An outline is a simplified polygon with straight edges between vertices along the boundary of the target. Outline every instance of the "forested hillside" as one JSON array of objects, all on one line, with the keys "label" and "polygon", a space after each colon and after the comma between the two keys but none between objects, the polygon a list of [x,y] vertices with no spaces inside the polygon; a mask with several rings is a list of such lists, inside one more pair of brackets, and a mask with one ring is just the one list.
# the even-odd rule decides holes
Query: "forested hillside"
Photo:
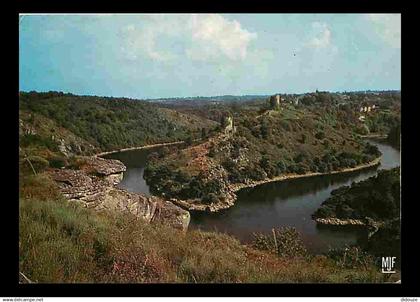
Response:
[{"label": "forested hillside", "polygon": [[219,138],[201,143],[164,157],[158,157],[150,160],[145,175],[155,193],[175,198],[190,199],[207,204],[223,202],[231,198],[228,187],[232,184],[244,184],[254,181],[261,181],[279,176],[283,176],[313,172],[326,173],[369,163],[381,154],[376,147],[363,141],[353,130],[358,124],[357,113],[349,107],[318,106],[314,107],[297,107],[286,103],[278,110],[272,110],[264,105],[258,110],[246,108],[235,110],[225,108],[227,116],[232,116],[236,131],[226,136],[222,134]]},{"label": "forested hillside", "polygon": [[40,115],[49,119],[98,148],[105,151],[127,147],[138,146],[161,142],[184,140],[189,137],[200,136],[202,128],[213,128],[216,123],[204,119],[173,112],[168,109],[163,109],[154,104],[142,101],[122,98],[114,98],[90,96],[79,96],[57,92],[43,93],[29,92],[31,93],[20,92],[20,110],[27,113],[35,113],[27,122],[36,124],[36,115]]},{"label": "forested hillside", "polygon": [[319,218],[336,217],[342,219],[359,219],[369,217],[375,220],[381,220],[381,221],[398,218],[400,214],[400,167],[389,170],[383,170],[379,171],[378,175],[361,182],[355,183],[350,186],[345,186],[331,192],[332,196],[322,203],[322,205],[313,216]]}]

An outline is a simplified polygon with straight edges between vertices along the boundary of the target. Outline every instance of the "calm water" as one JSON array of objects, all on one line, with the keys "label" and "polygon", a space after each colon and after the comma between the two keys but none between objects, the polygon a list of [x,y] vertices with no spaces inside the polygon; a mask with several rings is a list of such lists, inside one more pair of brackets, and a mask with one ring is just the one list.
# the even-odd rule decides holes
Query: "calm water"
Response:
[{"label": "calm water", "polygon": [[145,194],[150,195],[149,187],[143,177],[144,173],[144,168],[146,164],[148,154],[155,151],[157,148],[149,148],[151,149],[136,150],[126,151],[118,153],[115,153],[104,156],[104,158],[117,159],[121,161],[126,165],[127,169],[124,173],[123,179],[118,185],[119,187],[131,192],[140,192]]},{"label": "calm water", "polygon": [[[238,198],[234,206],[222,212],[212,214],[197,212],[193,212],[190,225],[191,229],[215,230],[233,235],[245,243],[251,240],[253,232],[269,233],[273,227],[292,226],[301,232],[305,244],[310,251],[317,252],[324,252],[330,247],[337,247],[356,242],[357,238],[363,233],[359,228],[319,227],[310,217],[324,200],[330,196],[330,192],[339,187],[363,180],[376,174],[378,169],[388,169],[400,165],[400,152],[387,144],[371,141],[383,152],[380,168],[373,168],[362,171],[339,175],[321,176],[266,184],[252,188],[244,189],[238,192]],[[148,155],[153,149],[130,151],[106,156],[121,160],[127,167],[123,180],[119,186],[133,192],[142,192],[150,195],[149,190],[143,178],[143,171]]]}]

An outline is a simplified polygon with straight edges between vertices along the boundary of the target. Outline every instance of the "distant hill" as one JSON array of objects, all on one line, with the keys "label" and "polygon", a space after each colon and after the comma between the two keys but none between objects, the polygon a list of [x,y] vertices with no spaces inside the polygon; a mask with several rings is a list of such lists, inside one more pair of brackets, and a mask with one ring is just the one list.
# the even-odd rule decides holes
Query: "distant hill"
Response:
[{"label": "distant hill", "polygon": [[189,137],[200,136],[202,128],[214,128],[218,123],[191,115],[182,114],[169,109],[161,108],[154,104],[148,102],[123,98],[116,98],[89,96],[79,96],[57,92],[40,93],[34,92],[21,92],[19,102],[21,115],[26,115],[25,123],[28,127],[39,128],[40,122],[38,117],[45,118],[90,144],[96,149],[104,151],[128,147],[139,146],[156,143],[183,140]]}]

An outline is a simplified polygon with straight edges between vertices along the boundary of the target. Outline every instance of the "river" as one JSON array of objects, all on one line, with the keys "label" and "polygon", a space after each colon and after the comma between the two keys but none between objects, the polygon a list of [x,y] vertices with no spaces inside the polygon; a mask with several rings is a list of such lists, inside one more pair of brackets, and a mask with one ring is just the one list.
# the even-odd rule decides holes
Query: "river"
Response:
[{"label": "river", "polygon": [[[400,165],[400,152],[386,143],[370,140],[371,144],[376,144],[382,153],[381,166],[351,173],[296,179],[285,181],[268,183],[252,188],[241,189],[238,193],[238,198],[234,206],[221,212],[212,214],[199,212],[192,212],[190,228],[223,232],[234,236],[244,242],[252,241],[252,232],[270,233],[272,228],[287,226],[295,227],[299,231],[308,250],[315,253],[325,252],[331,247],[341,247],[346,244],[354,244],[364,231],[357,227],[341,227],[319,226],[311,219],[311,215],[330,195],[331,191],[339,187],[363,180],[375,175],[378,169],[389,169]],[[108,155],[103,157],[119,159],[128,167],[119,186],[129,191],[150,194],[148,186],[143,178],[144,167],[147,160],[147,155],[155,149],[127,151]]]}]

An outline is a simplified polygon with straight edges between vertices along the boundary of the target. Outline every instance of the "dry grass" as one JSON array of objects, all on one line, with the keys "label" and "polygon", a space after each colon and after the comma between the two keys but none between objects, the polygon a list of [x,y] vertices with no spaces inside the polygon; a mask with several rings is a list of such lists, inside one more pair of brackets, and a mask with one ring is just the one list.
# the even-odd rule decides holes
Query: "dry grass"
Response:
[{"label": "dry grass", "polygon": [[272,253],[258,250],[250,246],[243,245],[236,239],[228,235],[210,232],[190,231],[186,234],[163,225],[150,225],[129,215],[112,212],[96,212],[67,201],[56,195],[49,180],[42,175],[38,175],[26,180],[21,187],[19,222],[19,260],[20,270],[34,282],[88,282],[137,283],[150,282],[154,283],[171,282],[205,283],[286,282],[381,282],[379,270],[375,267],[357,268],[343,268],[337,265],[335,261],[324,256],[314,256],[297,258],[278,256]]}]

